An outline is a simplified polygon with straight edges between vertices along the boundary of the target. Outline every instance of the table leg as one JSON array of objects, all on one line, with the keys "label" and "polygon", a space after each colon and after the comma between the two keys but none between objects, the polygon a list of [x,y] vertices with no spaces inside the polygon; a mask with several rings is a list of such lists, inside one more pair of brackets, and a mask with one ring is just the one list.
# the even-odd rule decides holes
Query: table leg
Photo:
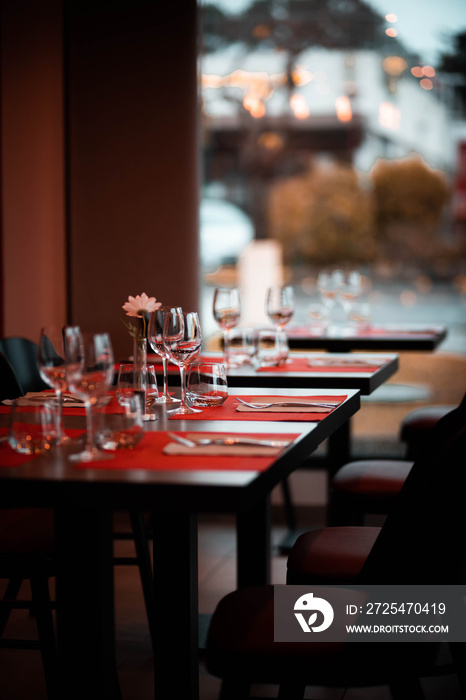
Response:
[{"label": "table leg", "polygon": [[237,582],[238,588],[254,585],[260,585],[270,583],[271,569],[271,526],[270,495],[267,498],[255,504],[253,508],[238,512],[236,525],[237,535]]},{"label": "table leg", "polygon": [[329,466],[328,471],[329,475],[329,479],[331,479],[335,473],[342,465],[350,460],[351,456],[351,422],[350,419],[334,432],[328,439],[328,458]]},{"label": "table leg", "polygon": [[152,515],[153,534],[155,619],[154,624],[154,652],[155,696],[156,700],[164,698],[189,698],[189,700],[198,700],[199,694],[198,593],[197,514],[181,512],[174,513],[154,511]]},{"label": "table leg", "polygon": [[115,656],[113,561],[113,523],[112,512],[74,508],[62,508],[55,512],[55,533],[58,564],[57,577],[57,630],[60,676],[60,696],[69,700],[119,700],[121,696],[118,681]]},{"label": "table leg", "polygon": [[329,438],[328,447],[328,453],[329,467],[327,471],[327,478],[328,486],[327,491],[328,495],[327,512],[327,525],[332,526],[338,522],[338,513],[335,507],[332,495],[331,484],[333,477],[340,467],[351,459],[351,436],[350,419],[342,426]]}]

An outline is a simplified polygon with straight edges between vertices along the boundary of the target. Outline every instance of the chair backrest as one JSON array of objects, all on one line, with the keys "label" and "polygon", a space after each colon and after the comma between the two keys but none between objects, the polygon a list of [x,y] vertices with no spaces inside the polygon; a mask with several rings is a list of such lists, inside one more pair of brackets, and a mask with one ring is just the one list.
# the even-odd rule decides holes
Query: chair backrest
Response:
[{"label": "chair backrest", "polygon": [[5,356],[0,351],[0,401],[7,399],[13,399],[24,395],[24,392],[11,365]]},{"label": "chair backrest", "polygon": [[51,388],[42,379],[39,372],[38,361],[38,348],[37,344],[28,339],[20,337],[9,337],[0,340],[0,350],[5,356],[13,368],[24,393],[37,391],[41,391]]},{"label": "chair backrest", "polygon": [[380,534],[364,565],[359,578],[360,583],[409,584],[459,584],[465,582],[466,566],[466,509],[465,505],[466,483],[466,396],[458,407],[440,420],[432,431],[421,455],[414,464],[397,500],[397,505],[387,517]]}]

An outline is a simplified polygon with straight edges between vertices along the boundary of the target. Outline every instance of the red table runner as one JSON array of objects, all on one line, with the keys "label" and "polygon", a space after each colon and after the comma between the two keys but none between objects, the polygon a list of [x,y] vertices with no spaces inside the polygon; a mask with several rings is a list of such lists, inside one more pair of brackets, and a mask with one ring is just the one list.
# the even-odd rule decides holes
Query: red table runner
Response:
[{"label": "red table runner", "polygon": [[[203,408],[202,413],[190,414],[181,416],[182,420],[222,420],[255,421],[308,421],[315,422],[320,420],[325,417],[329,413],[295,412],[274,413],[268,412],[240,412],[236,411],[237,401],[234,395],[228,397],[226,401],[222,406]],[[299,399],[324,402],[328,401],[343,402],[347,397],[346,395],[318,396],[288,396],[278,395],[265,396],[251,395],[245,396],[241,395],[242,399],[249,402],[256,402],[265,403],[269,401],[295,401]],[[174,415],[169,419],[179,419],[180,416]]]},{"label": "red table runner", "polygon": [[[165,445],[172,441],[164,431],[146,433],[136,448],[132,450],[121,450],[112,452],[114,459],[85,463],[74,463],[75,467],[80,468],[126,470],[177,471],[213,470],[220,471],[224,470],[243,471],[265,471],[276,459],[278,455],[268,456],[242,456],[234,455],[196,456],[194,451],[188,455],[167,455],[162,452]],[[271,434],[257,433],[248,433],[247,437],[270,438]],[[280,434],[280,438],[292,440],[296,437],[296,434]],[[190,434],[177,431],[178,434]],[[240,434],[235,432],[235,436]]]}]

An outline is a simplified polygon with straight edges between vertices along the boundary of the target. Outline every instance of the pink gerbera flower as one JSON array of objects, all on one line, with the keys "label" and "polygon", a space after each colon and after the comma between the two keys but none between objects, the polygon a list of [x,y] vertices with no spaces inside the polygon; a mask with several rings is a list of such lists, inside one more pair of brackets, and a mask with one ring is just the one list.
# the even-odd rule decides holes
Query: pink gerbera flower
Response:
[{"label": "pink gerbera flower", "polygon": [[155,297],[149,297],[144,293],[135,297],[129,296],[127,301],[122,307],[126,312],[127,316],[138,318],[142,319],[142,331],[137,329],[129,323],[124,322],[132,337],[138,339],[138,341],[146,337],[146,319],[147,315],[156,310],[161,306],[161,302],[157,302]]},{"label": "pink gerbera flower", "polygon": [[128,297],[128,301],[122,307],[126,312],[128,316],[135,317],[144,317],[148,314],[158,309],[161,305],[161,303],[156,301],[156,297],[149,297],[144,293],[135,297],[131,296]]}]

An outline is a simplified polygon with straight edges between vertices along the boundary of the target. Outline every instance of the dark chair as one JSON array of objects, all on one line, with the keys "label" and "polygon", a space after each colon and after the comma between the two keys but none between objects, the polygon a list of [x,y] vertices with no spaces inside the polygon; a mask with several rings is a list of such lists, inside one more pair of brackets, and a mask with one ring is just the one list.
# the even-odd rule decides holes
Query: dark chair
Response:
[{"label": "dark chair", "polygon": [[24,395],[24,392],[10,363],[2,352],[0,350],[0,401],[7,399],[13,399]]},{"label": "dark chair", "polygon": [[[0,509],[0,579],[8,579],[4,595],[0,602],[0,648],[27,649],[35,649],[41,652],[48,698],[60,700],[57,695],[57,666],[55,633],[52,613],[55,603],[51,601],[49,586],[50,579],[56,576],[57,565],[54,542],[54,515],[52,510],[44,509]],[[130,536],[135,541],[136,557],[114,557],[114,565],[138,564],[151,639],[153,639],[153,614],[152,574],[146,526],[140,513],[130,512],[131,531]],[[38,640],[29,640],[7,639],[3,637],[12,610],[30,608],[36,618],[38,631]],[[24,581],[30,581],[31,599],[18,599],[18,594]]]},{"label": "dark chair", "polygon": [[414,462],[394,459],[380,460],[373,459],[349,462],[339,469],[331,481],[330,490],[329,525],[363,525],[367,515],[386,515],[393,506],[412,467]]},{"label": "dark chair", "polygon": [[[330,512],[330,525],[362,525],[367,514],[386,515],[392,507],[413,465],[413,460],[379,460],[375,459],[349,462],[338,470],[330,484],[331,503]],[[441,426],[440,431],[435,426],[444,424],[443,419],[455,411],[457,407],[436,407],[418,409],[421,422],[416,429],[418,431],[416,440],[410,443],[409,452],[419,458],[433,449],[443,441]],[[408,415],[412,417],[413,423],[417,422],[416,411]]]},{"label": "dark chair", "polygon": [[[0,648],[29,649],[38,649],[41,653],[48,698],[58,700],[56,684],[57,676],[57,657],[51,597],[49,587],[49,579],[56,575],[53,536],[53,511],[45,511],[21,509],[0,510],[0,578],[9,580],[3,598],[0,602]],[[8,639],[3,636],[11,611],[20,608],[30,608],[37,622],[38,640]],[[24,580],[30,581],[31,600],[19,600],[17,596]]]},{"label": "dark chair", "polygon": [[[465,584],[466,560],[465,536],[466,528],[466,511],[464,507],[466,434],[463,403],[436,427],[440,446],[416,461],[405,481],[397,500],[397,507],[390,512],[381,528],[329,528],[301,535],[288,558],[287,584],[316,584],[316,574],[327,583],[389,584]],[[280,697],[289,699],[302,698],[306,685],[333,687],[358,687],[389,686],[393,698],[417,700],[424,697],[419,678],[444,672],[457,674],[463,693],[466,692],[464,644],[449,644],[450,658],[442,666],[437,663],[442,646],[436,643],[382,644],[332,644],[315,642],[298,645],[273,642],[273,587],[257,587],[235,591],[221,600],[213,616],[207,642],[206,665],[209,672],[223,679],[221,698],[246,698],[252,683],[279,683]],[[334,554],[335,545],[340,549]]]},{"label": "dark chair", "polygon": [[414,409],[403,418],[400,427],[400,441],[406,445],[405,457],[409,460],[414,460],[417,456],[422,448],[427,432],[431,430],[437,423],[442,418],[448,413],[456,407],[452,405],[434,405],[432,406],[425,406]]},{"label": "dark chair", "polygon": [[13,368],[24,394],[28,392],[42,391],[51,388],[43,380],[40,375],[38,364],[38,347],[36,343],[28,339],[21,337],[8,337],[0,340],[0,350],[8,360]]},{"label": "dark chair", "polygon": [[[41,379],[38,366],[38,345],[32,341],[21,337],[10,337],[0,340],[0,370],[5,378],[5,382],[0,387],[1,394],[9,393],[11,395],[0,398],[15,398],[29,392],[46,390],[51,388]],[[143,593],[152,637],[153,634],[153,613],[152,571],[150,558],[146,524],[144,520],[144,513],[130,512],[129,516],[131,528],[131,533],[115,532],[115,540],[132,539],[135,545],[136,555],[128,557],[115,557],[114,561],[115,565],[138,565]],[[5,359],[1,354],[2,350],[9,359]],[[20,377],[20,381],[16,381],[15,377]]]}]

